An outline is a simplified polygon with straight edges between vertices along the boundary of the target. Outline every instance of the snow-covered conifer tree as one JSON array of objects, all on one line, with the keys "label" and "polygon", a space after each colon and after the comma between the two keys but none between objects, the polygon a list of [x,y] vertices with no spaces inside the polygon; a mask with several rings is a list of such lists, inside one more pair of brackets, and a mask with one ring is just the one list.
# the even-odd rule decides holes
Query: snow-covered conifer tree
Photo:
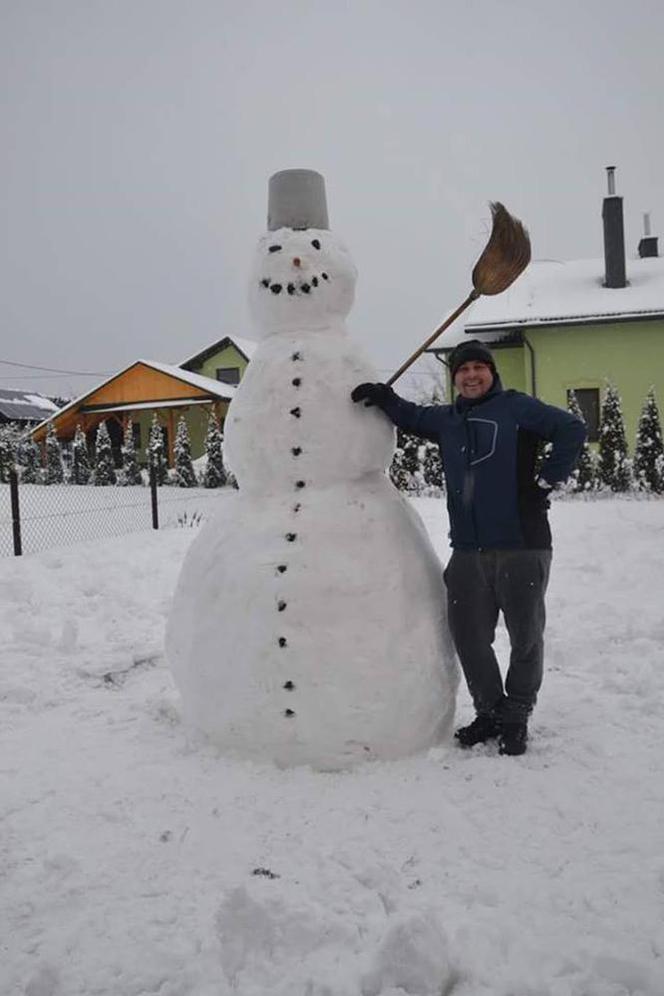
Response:
[{"label": "snow-covered conifer tree", "polygon": [[[595,456],[586,438],[584,443],[575,468],[571,477],[571,491],[579,493],[585,493],[595,490],[598,484],[597,463]],[[571,390],[568,397],[568,409],[570,413],[585,422],[582,410],[578,402],[575,392]]]},{"label": "snow-covered conifer tree", "polygon": [[41,453],[39,448],[32,438],[29,438],[21,444],[21,462],[22,466],[21,475],[21,483],[28,484],[36,484],[42,482]]},{"label": "snow-covered conifer tree", "polygon": [[9,482],[9,475],[15,464],[16,455],[13,434],[9,427],[3,425],[0,429],[0,482],[5,483]]},{"label": "snow-covered conifer tree", "polygon": [[95,464],[92,483],[97,486],[113,485],[117,483],[117,479],[110,438],[105,420],[98,425],[95,444]]},{"label": "snow-covered conifer tree", "polygon": [[162,428],[160,424],[156,413],[155,413],[151,424],[147,451],[149,468],[154,468],[156,473],[156,479],[157,485],[161,486],[166,482],[168,473]]},{"label": "snow-covered conifer tree", "polygon": [[205,445],[207,461],[202,480],[203,486],[207,488],[217,488],[227,484],[227,477],[223,461],[221,434],[215,413],[211,411],[209,417]]},{"label": "snow-covered conifer tree", "polygon": [[634,472],[635,483],[639,490],[650,491],[657,494],[664,494],[664,477],[661,472],[664,465],[664,447],[660,417],[653,386],[651,387],[641,411],[637,433],[633,468]]},{"label": "snow-covered conifer tree", "polygon": [[627,492],[631,485],[631,465],[627,455],[626,433],[621,401],[617,390],[613,384],[608,383],[600,420],[599,461],[599,473],[601,484],[614,492]]},{"label": "snow-covered conifer tree", "polygon": [[397,428],[397,444],[392,464],[389,471],[391,480],[398,489],[405,492],[416,492],[421,485],[422,477],[419,451],[421,443],[418,437]]},{"label": "snow-covered conifer tree", "polygon": [[190,488],[198,485],[191,458],[191,445],[188,427],[185,419],[182,415],[178,421],[174,448],[175,482],[178,486]]},{"label": "snow-covered conifer tree", "polygon": [[61,449],[53,424],[49,423],[47,431],[46,444],[46,464],[44,476],[44,483],[50,485],[64,482],[64,474]]},{"label": "snow-covered conifer tree", "polygon": [[144,484],[137,458],[133,430],[133,424],[130,418],[125,429],[122,448],[122,471],[119,477],[119,483],[126,486],[140,485]]},{"label": "snow-covered conifer tree", "polygon": [[86,436],[80,424],[76,426],[73,444],[70,483],[77,485],[84,485],[89,484],[92,472],[91,470]]}]

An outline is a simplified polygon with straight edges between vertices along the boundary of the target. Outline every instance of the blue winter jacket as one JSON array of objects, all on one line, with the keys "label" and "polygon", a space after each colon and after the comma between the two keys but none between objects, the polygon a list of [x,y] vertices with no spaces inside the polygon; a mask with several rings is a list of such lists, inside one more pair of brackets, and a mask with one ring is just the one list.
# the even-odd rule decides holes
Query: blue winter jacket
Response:
[{"label": "blue winter jacket", "polygon": [[496,374],[491,390],[481,398],[473,401],[460,397],[451,405],[422,406],[403,400],[393,393],[379,405],[389,418],[401,429],[439,443],[446,481],[451,543],[454,548],[462,550],[521,548],[550,549],[551,535],[547,515],[549,504],[546,491],[535,482],[535,465],[539,443],[543,440],[553,444],[538,476],[550,486],[565,480],[572,471],[586,435],[585,423],[569,413],[516,390],[504,390]]}]

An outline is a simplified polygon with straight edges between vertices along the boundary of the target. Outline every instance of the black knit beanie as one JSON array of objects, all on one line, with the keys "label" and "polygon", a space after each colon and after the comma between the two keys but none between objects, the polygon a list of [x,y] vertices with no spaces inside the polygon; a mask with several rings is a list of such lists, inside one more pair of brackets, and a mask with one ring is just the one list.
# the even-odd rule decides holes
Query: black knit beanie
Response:
[{"label": "black knit beanie", "polygon": [[453,381],[459,368],[468,361],[475,361],[485,363],[491,370],[495,376],[496,371],[495,362],[489,347],[477,339],[467,341],[461,342],[450,353],[448,362],[451,376]]}]

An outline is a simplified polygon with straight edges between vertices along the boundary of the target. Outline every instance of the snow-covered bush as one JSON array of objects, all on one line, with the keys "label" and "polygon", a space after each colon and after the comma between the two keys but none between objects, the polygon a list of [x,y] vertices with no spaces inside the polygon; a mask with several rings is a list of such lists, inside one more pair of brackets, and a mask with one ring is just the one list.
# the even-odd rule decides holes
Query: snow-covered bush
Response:
[{"label": "snow-covered bush", "polygon": [[189,430],[185,419],[182,415],[178,421],[174,448],[175,480],[176,486],[191,488],[197,485],[196,477],[192,463]]},{"label": "snow-covered bush", "polygon": [[97,430],[95,446],[95,465],[91,483],[97,486],[116,485],[117,479],[112,451],[111,441],[105,421],[100,423]]},{"label": "snow-covered bush", "polygon": [[81,426],[77,424],[73,443],[71,471],[70,478],[70,483],[77,485],[86,485],[90,482],[91,470],[86,436]]},{"label": "snow-covered bush", "polygon": [[61,449],[53,424],[49,423],[47,431],[46,442],[46,465],[44,475],[44,483],[48,485],[60,483],[64,482],[64,474]]},{"label": "snow-covered bush", "polygon": [[424,482],[420,453],[421,441],[418,437],[397,428],[397,444],[392,463],[389,470],[390,478],[398,490],[408,493],[417,494],[421,492]]},{"label": "snow-covered bush", "polygon": [[445,482],[439,445],[427,439],[420,447],[419,453],[425,494],[432,495],[439,495],[445,492]]},{"label": "snow-covered bush", "polygon": [[143,481],[137,458],[133,430],[133,424],[130,418],[126,426],[123,438],[122,453],[122,468],[119,478],[119,483],[125,486],[142,485]]},{"label": "snow-covered bush", "polygon": [[218,422],[215,413],[211,411],[209,417],[205,443],[206,465],[202,479],[202,483],[205,488],[217,488],[227,484],[227,476],[223,462],[222,441]]},{"label": "snow-covered bush", "polygon": [[648,393],[641,412],[637,432],[633,466],[635,485],[638,490],[660,494],[664,493],[664,447],[660,417],[653,386]]},{"label": "snow-covered bush", "polygon": [[626,492],[630,490],[632,483],[631,462],[627,455],[627,446],[625,426],[620,396],[614,385],[608,382],[606,392],[601,412],[599,432],[599,478],[602,486],[616,493]]}]

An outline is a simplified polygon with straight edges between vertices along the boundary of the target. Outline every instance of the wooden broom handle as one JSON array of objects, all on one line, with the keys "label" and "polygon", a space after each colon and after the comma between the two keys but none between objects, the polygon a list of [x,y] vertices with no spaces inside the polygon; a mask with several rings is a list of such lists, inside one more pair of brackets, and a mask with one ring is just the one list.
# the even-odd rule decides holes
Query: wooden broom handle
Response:
[{"label": "wooden broom handle", "polygon": [[472,303],[481,295],[477,290],[473,289],[466,299],[434,332],[402,365],[386,382],[387,386],[391,386],[415,361],[463,312]]}]

